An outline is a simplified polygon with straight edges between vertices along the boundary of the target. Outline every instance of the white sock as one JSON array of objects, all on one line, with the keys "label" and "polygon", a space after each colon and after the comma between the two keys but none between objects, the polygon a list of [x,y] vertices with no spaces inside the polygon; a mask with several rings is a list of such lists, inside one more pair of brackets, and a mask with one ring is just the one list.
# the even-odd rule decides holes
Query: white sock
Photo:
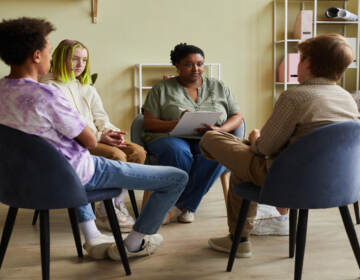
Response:
[{"label": "white sock", "polygon": [[[122,202],[127,191],[126,189],[122,189],[122,191],[117,197],[113,198],[113,204],[116,209],[116,205],[120,205]],[[101,202],[98,208],[98,210],[101,216],[105,216],[107,215],[105,206],[103,202]]]},{"label": "white sock", "polygon": [[126,194],[128,190],[126,189],[122,189],[122,191],[118,196],[113,199],[115,205],[120,205],[123,201]]},{"label": "white sock", "polygon": [[100,235],[101,235],[101,233],[98,229],[95,223],[95,220],[91,220],[87,221],[80,223],[79,224],[80,229],[84,236],[86,241],[94,238]]},{"label": "white sock", "polygon": [[131,252],[135,252],[140,250],[145,234],[140,233],[133,230],[129,233],[129,234],[124,241],[126,248]]}]

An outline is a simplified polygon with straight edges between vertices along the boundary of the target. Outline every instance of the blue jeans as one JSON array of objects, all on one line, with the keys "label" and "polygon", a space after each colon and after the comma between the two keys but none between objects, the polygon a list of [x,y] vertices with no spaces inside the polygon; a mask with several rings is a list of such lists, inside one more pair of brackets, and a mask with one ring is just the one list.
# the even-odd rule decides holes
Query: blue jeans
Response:
[{"label": "blue jeans", "polygon": [[[123,162],[107,159],[102,157],[92,156],[95,164],[95,171],[93,176],[88,183],[84,186],[86,191],[99,190],[109,188],[124,188],[134,190],[151,190],[153,192],[141,213],[137,219],[133,229],[138,232],[145,234],[153,234],[157,232],[170,208],[172,207],[179,197],[188,181],[188,175],[183,171],[174,167],[162,166],[152,166],[140,164]],[[80,223],[86,221],[95,219],[91,205],[89,204],[77,208],[78,219]]]},{"label": "blue jeans", "polygon": [[203,157],[200,151],[199,144],[199,140],[193,139],[186,139],[174,137],[165,137],[157,140],[147,146],[148,151],[158,159],[160,165],[173,166],[186,171],[189,176],[189,180],[187,185],[176,204],[178,206],[193,212],[195,212],[199,205],[203,197],[218,178],[226,169],[224,166],[215,161],[209,160]]}]

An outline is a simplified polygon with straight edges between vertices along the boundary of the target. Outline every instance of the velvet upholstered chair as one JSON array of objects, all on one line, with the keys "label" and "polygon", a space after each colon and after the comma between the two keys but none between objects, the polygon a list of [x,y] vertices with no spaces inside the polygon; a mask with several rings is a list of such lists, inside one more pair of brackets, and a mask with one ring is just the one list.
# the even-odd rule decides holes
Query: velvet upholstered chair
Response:
[{"label": "velvet upholstered chair", "polygon": [[[144,143],[142,140],[142,134],[144,130],[144,116],[140,112],[135,118],[132,123],[131,128],[131,141],[146,148]],[[228,171],[225,171],[220,177],[223,189],[223,192],[226,206],[227,208],[227,197],[229,186],[229,181],[227,177]],[[233,131],[231,133],[235,135],[240,138],[245,138],[246,128],[245,120],[244,118],[242,124]],[[148,154],[146,161],[147,164],[157,165],[158,163],[157,159],[152,155]],[[146,202],[148,198],[151,193],[150,191],[145,191],[144,193],[142,206]]]},{"label": "velvet upholstered chair", "polygon": [[[347,205],[358,201],[360,194],[360,122],[343,122],[322,127],[299,139],[292,144],[279,155],[271,167],[265,181],[264,186],[260,187],[248,182],[242,183],[236,186],[235,193],[244,198],[242,206],[240,210],[237,227],[232,248],[228,262],[227,271],[231,271],[241,232],[244,225],[249,207],[250,201],[291,209],[290,218],[293,232],[296,230],[296,251],[294,280],[301,280],[306,239],[308,213],[309,209],[329,208],[338,207],[352,248],[358,264],[360,268],[360,249],[354,226],[351,219]],[[290,257],[293,256],[294,241],[290,238]],[[297,211],[300,211],[296,229],[296,221]]]},{"label": "velvet upholstered chair", "polygon": [[0,151],[2,155],[0,162],[0,202],[9,206],[7,218],[4,227],[0,247],[0,267],[1,267],[14,225],[17,214],[19,208],[32,209],[39,209],[40,217],[40,239],[42,270],[42,279],[50,279],[50,251],[49,210],[53,209],[68,208],[73,233],[79,258],[83,256],[79,231],[76,215],[75,207],[96,201],[104,200],[106,209],[114,236],[126,273],[131,274],[120,230],[111,198],[121,193],[121,189],[111,189],[86,192],[73,168],[61,153],[45,140],[37,136],[32,135],[4,126],[0,124]]}]

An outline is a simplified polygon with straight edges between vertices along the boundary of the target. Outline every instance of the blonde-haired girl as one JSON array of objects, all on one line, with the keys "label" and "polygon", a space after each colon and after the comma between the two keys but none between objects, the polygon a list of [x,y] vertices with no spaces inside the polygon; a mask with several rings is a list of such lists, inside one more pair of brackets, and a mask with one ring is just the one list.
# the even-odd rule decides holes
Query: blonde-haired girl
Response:
[{"label": "blonde-haired girl", "polygon": [[[54,51],[52,57],[52,63],[50,73],[41,79],[41,82],[54,86],[60,89],[76,110],[84,119],[96,135],[98,142],[96,148],[90,149],[91,154],[125,162],[131,162],[143,164],[145,160],[146,153],[142,147],[134,143],[126,141],[123,136],[127,133],[122,131],[111,123],[107,114],[104,109],[101,99],[94,86],[91,85],[91,79],[89,67],[89,52],[87,47],[79,41],[66,39],[60,42]],[[125,189],[120,196],[114,199],[114,203],[116,210],[118,219],[122,232],[129,232],[134,224],[134,220],[129,214],[123,202],[122,203],[125,193]],[[96,222],[99,227],[110,230],[104,205],[102,203],[95,209],[96,217]]]}]

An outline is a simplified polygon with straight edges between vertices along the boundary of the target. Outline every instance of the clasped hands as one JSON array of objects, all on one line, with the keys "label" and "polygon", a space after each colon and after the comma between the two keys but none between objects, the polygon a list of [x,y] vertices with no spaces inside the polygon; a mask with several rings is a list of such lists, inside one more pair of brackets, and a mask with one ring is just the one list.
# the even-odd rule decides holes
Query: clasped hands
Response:
[{"label": "clasped hands", "polygon": [[101,143],[107,144],[111,146],[115,146],[121,148],[126,147],[125,140],[123,136],[127,134],[127,132],[121,131],[111,130],[107,130],[102,133],[100,140]]}]

